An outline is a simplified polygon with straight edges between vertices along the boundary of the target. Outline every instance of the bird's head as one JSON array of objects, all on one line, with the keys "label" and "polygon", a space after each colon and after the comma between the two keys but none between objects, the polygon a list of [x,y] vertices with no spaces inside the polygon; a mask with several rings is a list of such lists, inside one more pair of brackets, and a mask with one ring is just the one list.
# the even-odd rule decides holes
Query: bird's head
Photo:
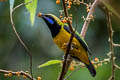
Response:
[{"label": "bird's head", "polygon": [[[62,26],[63,24],[59,18],[52,14],[40,14],[42,15],[38,14],[39,18],[40,17],[45,21],[48,26],[49,27],[53,27],[57,25]],[[39,15],[40,15],[41,16],[39,16]]]},{"label": "bird's head", "polygon": [[38,17],[41,17],[46,23],[48,27],[49,28],[52,35],[52,37],[54,37],[59,33],[61,28],[64,24],[65,23],[62,23],[60,19],[54,15],[52,14],[42,14],[40,13],[39,12]]}]

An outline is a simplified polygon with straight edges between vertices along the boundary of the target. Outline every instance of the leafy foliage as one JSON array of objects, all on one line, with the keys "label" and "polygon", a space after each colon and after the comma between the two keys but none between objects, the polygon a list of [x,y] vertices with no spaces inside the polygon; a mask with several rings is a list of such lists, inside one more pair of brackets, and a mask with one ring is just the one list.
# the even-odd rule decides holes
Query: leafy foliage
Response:
[{"label": "leafy foliage", "polygon": [[[34,25],[35,17],[36,10],[37,8],[37,4],[38,0],[32,0],[33,1],[29,4],[25,5],[28,10],[30,13],[30,19],[32,26]],[[30,1],[30,0],[24,0],[25,2],[26,3]]]},{"label": "leafy foliage", "polygon": [[47,62],[38,66],[38,68],[49,66],[54,64],[58,64],[63,62],[60,60],[51,60]]}]

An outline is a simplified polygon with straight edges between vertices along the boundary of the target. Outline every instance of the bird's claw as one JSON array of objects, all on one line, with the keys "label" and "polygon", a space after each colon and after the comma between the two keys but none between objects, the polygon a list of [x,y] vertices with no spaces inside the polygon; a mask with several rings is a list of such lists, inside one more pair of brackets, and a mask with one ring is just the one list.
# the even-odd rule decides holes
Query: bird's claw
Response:
[{"label": "bird's claw", "polygon": [[[71,48],[69,49],[74,50],[72,49],[76,48],[76,43],[75,42],[71,42]],[[62,48],[62,49],[66,49],[67,45],[68,47],[68,41],[67,43],[63,43]]]}]

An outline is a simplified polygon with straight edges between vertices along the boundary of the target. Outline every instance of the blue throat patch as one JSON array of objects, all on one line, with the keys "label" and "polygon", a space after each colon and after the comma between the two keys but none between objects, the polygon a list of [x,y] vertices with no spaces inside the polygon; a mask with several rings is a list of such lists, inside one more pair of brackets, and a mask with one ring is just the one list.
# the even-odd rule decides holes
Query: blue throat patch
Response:
[{"label": "blue throat patch", "polygon": [[54,21],[51,19],[47,17],[44,18],[51,24],[54,24]]}]

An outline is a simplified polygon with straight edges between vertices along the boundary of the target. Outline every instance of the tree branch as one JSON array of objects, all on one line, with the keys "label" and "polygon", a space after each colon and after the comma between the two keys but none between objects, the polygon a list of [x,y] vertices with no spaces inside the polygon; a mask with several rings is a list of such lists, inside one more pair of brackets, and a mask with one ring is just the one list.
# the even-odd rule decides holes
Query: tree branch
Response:
[{"label": "tree branch", "polygon": [[0,68],[0,73],[4,73],[4,76],[7,76],[5,77],[9,76],[9,77],[13,75],[17,76],[21,76],[20,75],[25,77],[26,79],[26,77],[31,80],[35,80],[35,78],[34,78],[30,75],[28,75],[30,74],[23,71],[16,71],[18,72],[9,71],[1,69]]},{"label": "tree branch", "polygon": [[113,36],[114,32],[112,28],[111,17],[110,19],[111,15],[111,14],[109,10],[107,9],[106,8],[107,16],[107,24],[109,36],[110,52],[110,54],[112,65],[112,73],[109,79],[110,80],[115,80],[115,69],[119,69],[120,71],[120,67],[115,63],[114,51],[114,47],[120,47],[120,44],[115,44],[113,41]]},{"label": "tree branch", "polygon": [[116,44],[114,43],[112,44],[116,47],[120,47],[120,44]]},{"label": "tree branch", "polygon": [[81,36],[84,38],[87,30],[88,28],[88,26],[91,20],[91,16],[92,16],[96,7],[99,2],[99,0],[94,0],[94,1],[91,7],[86,19],[83,25],[81,32]]},{"label": "tree branch", "polygon": [[[70,66],[67,64],[67,60],[69,55],[69,51],[71,47],[71,43],[74,36],[75,32],[72,27],[72,23],[71,25],[70,21],[68,17],[70,17],[68,15],[68,11],[66,10],[65,1],[66,0],[62,0],[63,7],[66,18],[68,18],[67,22],[69,26],[71,33],[70,41],[69,42],[66,52],[64,59],[63,66],[62,67],[62,71],[60,75],[58,80],[63,80],[64,77],[66,73],[65,69],[66,70],[67,70],[66,67],[66,66]],[[98,3],[99,0],[95,0],[90,9],[90,12],[88,14],[87,19],[84,23],[81,33],[82,37],[84,37],[86,33],[88,26],[91,20],[92,19],[88,19],[92,17],[91,16],[93,13],[95,8]],[[70,63],[69,62],[69,64],[70,64]]]},{"label": "tree branch", "polygon": [[72,23],[71,25],[69,17],[68,15],[68,12],[65,5],[65,0],[62,0],[62,3],[65,15],[68,20],[67,21],[68,24],[71,32],[75,32],[74,31],[72,27]]},{"label": "tree branch", "polygon": [[115,64],[114,52],[113,39],[113,31],[111,22],[110,13],[107,9],[107,21],[108,25],[107,23],[109,36],[110,42],[109,40],[110,48],[111,55],[112,67],[112,74],[110,78],[108,79],[111,80],[115,80],[115,68],[114,64]]},{"label": "tree branch", "polygon": [[10,18],[12,26],[12,28],[16,36],[22,45],[28,53],[28,54],[30,58],[30,70],[32,76],[32,54],[28,48],[23,41],[16,30],[15,25],[13,19],[13,12],[20,7],[24,5],[26,5],[32,2],[34,0],[32,0],[26,3],[22,3],[13,8],[10,12]]},{"label": "tree branch", "polygon": [[70,17],[68,15],[68,11],[66,10],[65,1],[66,0],[62,0],[63,7],[66,18],[68,18],[67,22],[71,32],[71,36],[66,50],[66,54],[65,54],[63,63],[62,70],[58,79],[59,80],[63,80],[65,75],[72,60],[72,58],[69,54],[69,52],[71,48],[71,43],[73,39],[75,32],[72,27],[72,23],[71,25],[70,21],[68,17]]},{"label": "tree branch", "polygon": [[114,64],[115,68],[120,70],[120,67],[116,64]]}]

